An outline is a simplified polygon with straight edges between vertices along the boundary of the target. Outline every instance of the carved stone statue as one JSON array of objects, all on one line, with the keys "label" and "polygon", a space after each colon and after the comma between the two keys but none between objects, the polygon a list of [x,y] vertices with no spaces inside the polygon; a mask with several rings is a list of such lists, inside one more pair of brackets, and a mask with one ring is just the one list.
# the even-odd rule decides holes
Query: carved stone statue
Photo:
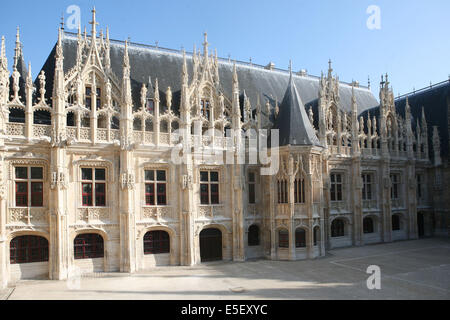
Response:
[{"label": "carved stone statue", "polygon": [[168,109],[170,110],[172,105],[172,94],[170,86],[167,88],[166,95],[166,100]]}]

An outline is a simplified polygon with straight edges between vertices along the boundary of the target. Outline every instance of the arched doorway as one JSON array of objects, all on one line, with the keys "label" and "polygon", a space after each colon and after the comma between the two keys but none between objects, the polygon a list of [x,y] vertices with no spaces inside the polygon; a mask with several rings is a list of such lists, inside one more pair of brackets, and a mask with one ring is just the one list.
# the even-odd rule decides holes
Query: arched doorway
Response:
[{"label": "arched doorway", "polygon": [[425,235],[425,223],[424,214],[422,212],[418,212],[417,215],[418,232],[418,236],[420,237],[424,237]]},{"label": "arched doorway", "polygon": [[222,260],[222,233],[219,229],[213,228],[209,228],[201,231],[200,236],[200,250],[201,262],[205,262],[212,261]]}]

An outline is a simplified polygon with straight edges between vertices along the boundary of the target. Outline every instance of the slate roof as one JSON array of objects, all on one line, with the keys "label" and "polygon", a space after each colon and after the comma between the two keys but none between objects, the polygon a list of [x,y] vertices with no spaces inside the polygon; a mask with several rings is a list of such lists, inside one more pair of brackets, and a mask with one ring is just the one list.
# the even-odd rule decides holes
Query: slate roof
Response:
[{"label": "slate roof", "polygon": [[[173,95],[173,108],[175,112],[179,108],[181,87],[181,75],[183,59],[183,52],[130,43],[129,48],[129,54],[131,69],[131,78],[134,106],[140,106],[140,90],[143,83],[148,83],[149,77],[153,84],[158,77],[161,99],[162,104],[165,98],[164,92],[170,85]],[[285,92],[289,78],[289,72],[282,70],[267,70],[259,66],[242,63],[237,63],[237,70],[239,81],[239,87],[241,92],[245,91],[251,102],[253,110],[256,106],[256,98],[259,93],[263,107],[267,99],[274,108],[276,101],[280,102]],[[294,81],[302,100],[306,104],[317,104],[319,88],[319,78],[310,76],[300,76],[294,75]],[[76,34],[65,32],[63,37],[64,71],[67,72],[75,65],[77,48],[77,38]],[[232,74],[233,62],[223,59],[219,59],[219,76],[222,89],[227,96],[231,98],[232,86]],[[124,42],[111,40],[111,67],[120,80],[122,76],[122,64],[124,52]],[[373,94],[366,88],[355,88],[355,94],[360,112],[377,105],[377,101]],[[54,68],[54,61],[55,47],[51,53],[43,67],[47,78],[47,96],[51,97]],[[351,86],[343,83],[340,87],[341,107],[347,111],[351,111]],[[190,77],[192,77],[192,55],[187,53],[187,64]]]},{"label": "slate roof", "polygon": [[281,104],[279,108],[279,114],[276,120],[274,128],[279,130],[280,140],[280,146],[291,145],[311,145],[320,146],[320,143],[318,139],[307,115],[301,97],[291,74],[289,80],[288,86]]}]

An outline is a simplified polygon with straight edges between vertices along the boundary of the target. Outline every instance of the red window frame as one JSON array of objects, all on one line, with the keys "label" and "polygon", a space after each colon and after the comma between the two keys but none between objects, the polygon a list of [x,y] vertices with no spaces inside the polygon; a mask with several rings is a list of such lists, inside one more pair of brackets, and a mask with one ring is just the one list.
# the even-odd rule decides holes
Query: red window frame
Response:
[{"label": "red window frame", "polygon": [[[215,205],[220,204],[220,190],[219,171],[200,171],[200,178],[201,182],[200,187],[200,203],[204,205]],[[212,174],[217,175],[217,181],[215,181],[211,178]],[[202,179],[202,173],[205,177],[207,172],[207,179]]]},{"label": "red window frame", "polygon": [[26,235],[24,236],[18,236],[11,240],[10,245],[10,264],[34,263],[39,262],[45,262],[49,260],[49,245],[47,239],[37,236]]},{"label": "red window frame", "polygon": [[[145,200],[146,206],[163,206],[167,205],[168,201],[167,196],[167,170],[162,170],[153,169],[151,170],[145,170],[146,174],[145,175]],[[153,172],[152,178],[147,179],[147,173],[151,173],[149,172]]]},{"label": "red window frame", "polygon": [[[93,187],[92,189],[93,183],[82,183],[82,205],[88,207],[94,206],[93,205]],[[84,186],[89,184],[90,188],[90,192],[86,192],[83,190],[85,190]]]},{"label": "red window frame", "polygon": [[144,255],[153,254],[159,254],[170,253],[170,238],[169,234],[165,231],[159,230],[150,231],[145,234],[143,239],[144,245]]},{"label": "red window frame", "polygon": [[[31,182],[31,207],[42,207],[43,205],[43,183],[41,182]],[[37,186],[35,185],[39,185],[41,186],[41,190],[39,191],[35,191],[33,187],[33,186]]]},{"label": "red window frame", "polygon": [[[91,207],[93,206],[98,207],[106,207],[106,195],[107,191],[106,180],[106,168],[93,168],[85,167],[81,169],[81,176],[82,182],[81,180],[82,207]],[[83,179],[83,170],[91,170],[90,179]],[[97,179],[97,175],[96,170],[104,170],[104,179]],[[84,186],[90,185],[90,192],[85,192]],[[102,187],[104,191],[100,191],[98,187]]]},{"label": "red window frame", "polygon": [[[16,167],[15,174],[15,203],[16,207],[43,207],[43,201],[44,203],[43,194],[44,186],[43,181],[44,176],[44,171],[43,167],[25,166],[27,167]],[[17,172],[17,168],[26,168],[26,177],[18,177]],[[40,178],[33,177],[32,169],[39,169],[41,174],[42,174]],[[41,187],[39,191],[35,191],[33,187],[39,184]],[[25,186],[25,191],[19,191],[19,185]]]},{"label": "red window frame", "polygon": [[[18,182],[20,181],[16,182],[16,207],[28,207],[28,183],[26,182]],[[25,185],[26,192],[19,192],[19,185]]]},{"label": "red window frame", "polygon": [[78,260],[82,259],[86,259],[103,258],[104,256],[104,241],[102,236],[98,234],[79,234],[74,240],[74,259]]}]

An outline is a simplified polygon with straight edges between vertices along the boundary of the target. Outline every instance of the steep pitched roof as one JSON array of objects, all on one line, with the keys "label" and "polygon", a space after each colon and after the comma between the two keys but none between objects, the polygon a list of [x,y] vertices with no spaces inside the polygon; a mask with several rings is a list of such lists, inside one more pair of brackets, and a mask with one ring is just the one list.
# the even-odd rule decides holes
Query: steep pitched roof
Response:
[{"label": "steep pitched roof", "polygon": [[[158,48],[153,46],[130,43],[128,48],[131,68],[131,78],[134,104],[140,106],[139,94],[143,83],[147,84],[150,77],[153,82],[158,77],[160,89],[164,91],[167,87],[171,86],[173,97],[173,111],[177,110],[179,106],[179,99],[181,88],[181,73],[183,62],[183,55],[181,51]],[[237,63],[237,70],[239,81],[239,86],[241,93],[245,90],[252,103],[252,108],[256,108],[256,98],[259,94],[262,105],[268,99],[273,109],[276,101],[282,98],[289,80],[289,73],[283,70],[267,70],[263,67],[244,63]],[[305,105],[317,104],[320,78],[312,76],[300,76],[293,74],[293,80]],[[69,32],[65,32],[62,39],[64,56],[64,72],[68,72],[76,63],[77,43],[77,35]],[[124,41],[111,40],[111,65],[114,72],[120,80],[122,76],[122,64],[124,49]],[[231,96],[233,62],[219,58],[219,73],[221,86],[225,93]],[[359,112],[378,105],[378,101],[369,89],[361,87],[355,88],[355,92]],[[54,66],[54,47],[42,69],[45,71],[47,79],[47,99],[52,93]],[[351,86],[341,82],[340,87],[341,108],[347,111],[351,111]],[[192,75],[192,55],[187,53],[187,64],[190,78]],[[166,96],[161,91],[161,101]]]},{"label": "steep pitched roof", "polygon": [[306,113],[305,108],[300,95],[293,78],[292,73],[291,72],[288,84],[284,97],[280,106],[280,110],[273,129],[279,129],[280,146],[291,145],[298,145],[319,146],[320,143]]}]

